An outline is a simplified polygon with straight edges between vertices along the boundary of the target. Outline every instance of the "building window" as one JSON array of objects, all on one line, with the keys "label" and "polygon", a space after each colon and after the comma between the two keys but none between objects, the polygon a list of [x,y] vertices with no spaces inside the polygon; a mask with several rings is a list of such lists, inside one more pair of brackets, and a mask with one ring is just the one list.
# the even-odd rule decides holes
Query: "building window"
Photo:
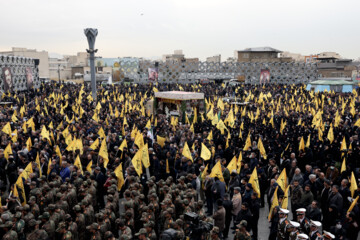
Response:
[{"label": "building window", "polygon": [[243,56],[243,58],[249,58],[249,54],[248,53],[244,53]]}]

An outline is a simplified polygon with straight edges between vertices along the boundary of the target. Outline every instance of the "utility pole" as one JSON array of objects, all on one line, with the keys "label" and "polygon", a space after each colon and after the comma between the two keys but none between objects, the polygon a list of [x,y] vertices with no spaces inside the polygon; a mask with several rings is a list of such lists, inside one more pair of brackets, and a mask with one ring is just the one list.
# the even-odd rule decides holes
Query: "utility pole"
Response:
[{"label": "utility pole", "polygon": [[97,51],[97,49],[95,49],[95,42],[98,32],[98,30],[94,28],[88,28],[83,30],[87,38],[89,46],[89,49],[85,50],[90,54],[90,64],[91,80],[92,96],[94,100],[94,102],[96,102],[97,96],[96,89],[96,85],[95,66],[95,54]]}]

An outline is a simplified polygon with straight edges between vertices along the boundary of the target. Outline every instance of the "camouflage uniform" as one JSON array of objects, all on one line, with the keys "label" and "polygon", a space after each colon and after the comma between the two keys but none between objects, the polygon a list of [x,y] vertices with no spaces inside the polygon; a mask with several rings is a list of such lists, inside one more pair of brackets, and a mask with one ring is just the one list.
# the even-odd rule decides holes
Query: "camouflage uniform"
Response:
[{"label": "camouflage uniform", "polygon": [[244,233],[239,231],[237,231],[234,237],[234,240],[251,240],[251,236],[246,230]]},{"label": "camouflage uniform", "polygon": [[46,240],[48,239],[48,235],[44,230],[40,229],[36,229],[27,236],[27,240]]}]

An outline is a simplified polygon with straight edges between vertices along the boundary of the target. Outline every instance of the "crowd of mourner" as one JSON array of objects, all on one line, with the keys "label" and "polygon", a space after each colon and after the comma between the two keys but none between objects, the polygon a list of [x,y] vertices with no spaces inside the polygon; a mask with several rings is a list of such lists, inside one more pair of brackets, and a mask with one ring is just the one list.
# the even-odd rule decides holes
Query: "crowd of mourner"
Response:
[{"label": "crowd of mourner", "polygon": [[[358,201],[360,193],[360,135],[359,91],[354,89],[352,93],[320,92],[307,91],[303,85],[269,85],[261,86],[241,84],[236,86],[210,84],[98,85],[96,98],[94,99],[89,85],[77,84],[43,83],[39,88],[21,92],[11,91],[2,93],[0,109],[0,197],[0,239],[65,239],[69,240],[100,239],[151,239],[226,239],[247,240],[260,238],[258,232],[268,232],[268,240],[309,239],[358,239],[360,216]],[[175,91],[204,92],[204,110],[191,104],[191,111],[185,111],[178,116],[172,116],[169,112],[147,107],[154,98],[154,91]],[[258,225],[260,217],[269,224]]]}]

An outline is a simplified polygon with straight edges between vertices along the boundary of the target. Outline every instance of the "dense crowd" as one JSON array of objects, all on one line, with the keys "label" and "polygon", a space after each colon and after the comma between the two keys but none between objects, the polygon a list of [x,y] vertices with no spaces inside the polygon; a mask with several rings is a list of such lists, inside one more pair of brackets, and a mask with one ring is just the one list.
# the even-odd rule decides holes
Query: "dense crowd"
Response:
[{"label": "dense crowd", "polygon": [[[7,92],[2,95],[0,114],[1,127],[0,160],[0,181],[1,201],[0,238],[5,239],[224,239],[231,237],[241,240],[258,239],[258,228],[269,228],[269,239],[358,239],[360,213],[357,201],[360,194],[360,144],[359,135],[360,119],[358,90],[346,94],[330,92],[317,93],[306,91],[304,86],[269,85],[263,86],[246,85],[228,86],[212,84],[202,85],[159,84],[155,87],[151,85],[98,85],[97,99],[92,99],[90,86],[81,84],[42,83],[40,88],[24,92]],[[200,112],[195,107],[180,119],[164,114],[156,114],[145,107],[147,102],[154,99],[154,92],[178,90],[205,93],[206,111]],[[258,226],[261,208],[267,208],[269,226]],[[223,101],[223,97],[232,97],[234,103]]]}]

